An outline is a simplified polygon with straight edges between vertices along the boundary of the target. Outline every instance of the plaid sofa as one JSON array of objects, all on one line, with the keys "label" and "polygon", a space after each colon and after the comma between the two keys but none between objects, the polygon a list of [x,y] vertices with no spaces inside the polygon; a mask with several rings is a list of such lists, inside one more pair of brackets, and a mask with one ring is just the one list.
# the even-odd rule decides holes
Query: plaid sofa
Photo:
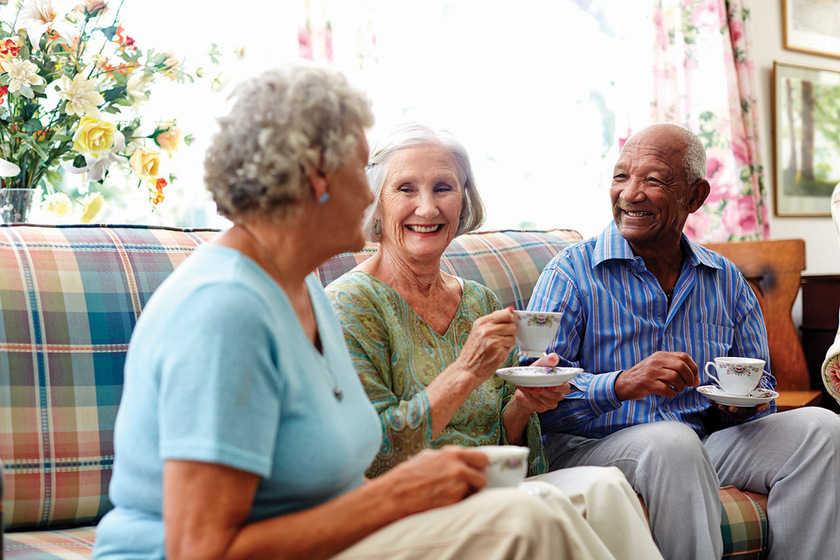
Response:
[{"label": "plaid sofa", "polygon": [[[218,233],[212,230],[119,226],[54,226],[4,225],[0,227],[0,389],[0,420],[0,465],[5,465],[5,476],[0,475],[0,491],[5,529],[3,552],[6,559],[65,559],[88,558],[93,544],[95,523],[111,507],[107,493],[113,459],[113,426],[122,388],[123,365],[130,334],[140,312],[153,291],[196,247]],[[472,233],[455,239],[443,258],[443,270],[483,283],[495,291],[504,305],[524,308],[543,266],[558,252],[581,237],[571,230],[509,231]],[[727,558],[761,558],[767,542],[766,497],[722,488],[723,530]],[[359,253],[337,255],[317,271],[324,286],[375,252],[372,244]]]}]

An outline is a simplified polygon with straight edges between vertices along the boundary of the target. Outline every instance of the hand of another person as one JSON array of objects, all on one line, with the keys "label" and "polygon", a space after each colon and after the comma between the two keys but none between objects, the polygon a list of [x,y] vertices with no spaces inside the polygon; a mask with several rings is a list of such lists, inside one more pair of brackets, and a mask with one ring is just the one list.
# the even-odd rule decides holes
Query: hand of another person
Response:
[{"label": "hand of another person", "polygon": [[513,307],[496,311],[475,320],[467,340],[456,361],[459,366],[477,376],[482,382],[491,376],[508,356],[515,344],[515,335],[516,329],[514,320]]},{"label": "hand of another person", "polygon": [[419,453],[380,477],[373,479],[372,483],[387,485],[387,492],[394,497],[397,504],[404,509],[403,514],[408,515],[455,503],[483,488],[488,483],[484,471],[489,462],[487,455],[476,449],[458,446],[447,446],[438,450],[427,449]]},{"label": "hand of another person", "polygon": [[531,410],[539,413],[554,409],[561,400],[563,400],[570,390],[570,386],[568,382],[558,386],[548,387],[518,387],[514,397],[518,406],[525,407]]},{"label": "hand of another person", "polygon": [[[569,393],[570,387],[569,383],[565,383],[559,386],[547,387],[518,387],[514,396],[514,404],[518,407],[524,408],[529,411],[544,412],[556,408],[558,402],[564,399],[565,395]],[[539,358],[532,366],[553,367],[559,363],[559,357],[554,353]]]},{"label": "hand of another person", "polygon": [[734,420],[744,420],[763,412],[767,411],[770,408],[768,403],[761,404],[756,407],[742,407],[728,406],[715,403],[714,405],[722,415]]},{"label": "hand of another person", "polygon": [[698,367],[688,354],[681,352],[673,352],[659,351],[646,358],[632,367],[621,372],[618,376],[615,383],[615,394],[621,400],[636,400],[644,398],[651,393],[667,397],[672,397],[687,387],[694,387],[699,385]]}]

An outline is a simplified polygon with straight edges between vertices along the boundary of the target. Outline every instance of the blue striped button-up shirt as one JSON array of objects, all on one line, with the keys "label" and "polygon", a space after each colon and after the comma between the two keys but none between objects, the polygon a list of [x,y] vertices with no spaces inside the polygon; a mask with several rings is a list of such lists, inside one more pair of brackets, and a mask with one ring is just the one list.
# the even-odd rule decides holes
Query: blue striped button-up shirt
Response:
[{"label": "blue striped button-up shirt", "polygon": [[657,280],[620,234],[614,223],[601,234],[569,248],[556,256],[542,272],[529,303],[529,309],[563,312],[553,349],[560,357],[560,365],[580,367],[585,371],[571,381],[572,390],[556,409],[540,414],[543,433],[561,432],[593,437],[602,437],[628,426],[663,420],[684,422],[701,435],[706,433],[705,418],[711,403],[691,386],[671,398],[652,395],[640,400],[619,401],[613,387],[618,374],[658,351],[683,351],[690,355],[700,368],[700,385],[711,383],[703,365],[719,356],[740,356],[764,359],[767,363],[761,386],[768,389],[775,388],[775,380],[770,373],[769,354],[766,329],[757,299],[743,276],[729,260],[682,237],[684,262],[674,290],[671,306]]}]

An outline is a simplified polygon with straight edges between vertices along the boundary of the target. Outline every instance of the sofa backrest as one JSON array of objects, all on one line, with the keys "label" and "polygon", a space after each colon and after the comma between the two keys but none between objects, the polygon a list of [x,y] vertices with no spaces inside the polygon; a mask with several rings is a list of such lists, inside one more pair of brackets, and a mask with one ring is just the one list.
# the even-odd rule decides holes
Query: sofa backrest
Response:
[{"label": "sofa backrest", "polygon": [[[113,461],[113,427],[122,390],[124,360],[132,330],[143,307],[159,284],[199,245],[217,235],[217,231],[125,226],[0,226],[0,387],[10,388],[0,392],[0,459],[6,467],[3,507],[7,529],[38,529],[94,523],[112,506],[107,495]],[[572,230],[512,231],[470,233],[454,240],[443,258],[442,269],[493,288],[504,305],[526,306],[541,269],[559,251],[582,238]],[[360,252],[337,255],[316,272],[324,286],[374,253],[376,248],[372,243]]]},{"label": "sofa backrest", "polygon": [[[441,269],[452,274],[481,283],[494,291],[504,306],[512,305],[517,309],[525,309],[540,273],[551,258],[566,247],[583,240],[578,231],[567,229],[547,230],[508,230],[477,232],[460,236],[453,240],[442,258]],[[362,251],[355,253],[344,253],[333,258],[319,268],[317,272],[322,284],[326,285],[368,258],[376,251],[376,244],[370,243]]]},{"label": "sofa backrest", "polygon": [[16,225],[0,227],[0,386],[9,390],[0,390],[0,459],[5,465],[4,515],[7,529],[42,528],[94,522],[111,507],[107,495],[113,459],[113,425],[122,389],[124,359],[131,333],[142,307],[164,278],[200,244],[217,233],[205,230],[180,230],[145,227],[40,227]]}]

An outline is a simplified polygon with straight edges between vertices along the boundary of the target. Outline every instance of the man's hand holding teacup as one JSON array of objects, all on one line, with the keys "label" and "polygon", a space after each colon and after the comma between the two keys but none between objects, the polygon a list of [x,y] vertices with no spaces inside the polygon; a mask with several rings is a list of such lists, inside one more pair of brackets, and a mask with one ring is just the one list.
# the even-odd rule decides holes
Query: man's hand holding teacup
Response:
[{"label": "man's hand holding teacup", "polygon": [[683,352],[673,352],[659,351],[646,358],[632,367],[621,372],[616,378],[615,387],[616,396],[621,400],[636,400],[644,398],[648,395],[654,394],[666,397],[673,397],[687,387],[695,387],[699,385],[699,379],[698,366],[689,355]]},{"label": "man's hand holding teacup", "polygon": [[767,411],[769,408],[769,403],[764,403],[754,407],[740,407],[723,405],[718,403],[714,403],[715,408],[725,417],[735,420],[744,420],[763,412]]}]

